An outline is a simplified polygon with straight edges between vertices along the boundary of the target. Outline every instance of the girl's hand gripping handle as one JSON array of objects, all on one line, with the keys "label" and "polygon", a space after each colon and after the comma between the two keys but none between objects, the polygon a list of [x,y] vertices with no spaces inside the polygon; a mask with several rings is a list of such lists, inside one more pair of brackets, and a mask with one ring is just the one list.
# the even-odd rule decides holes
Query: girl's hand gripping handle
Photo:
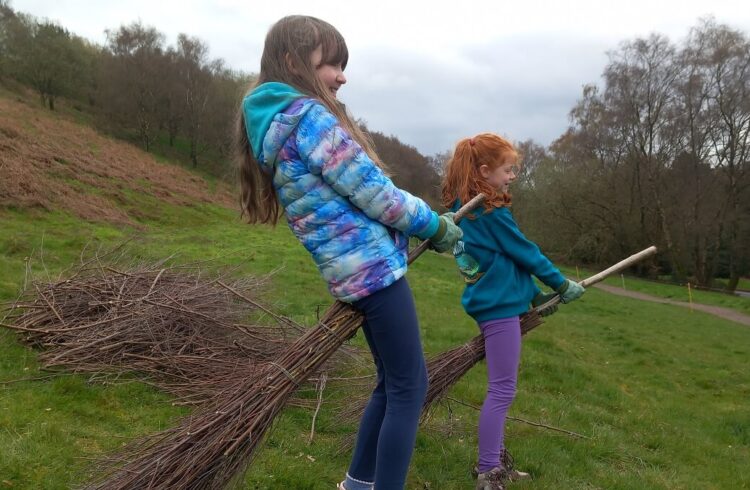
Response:
[{"label": "girl's hand gripping handle", "polygon": [[[459,209],[453,217],[454,223],[458,223],[466,214],[476,208],[483,201],[485,196],[480,193]],[[409,253],[407,264],[410,264],[430,246],[430,240],[425,240],[418,246]]]}]

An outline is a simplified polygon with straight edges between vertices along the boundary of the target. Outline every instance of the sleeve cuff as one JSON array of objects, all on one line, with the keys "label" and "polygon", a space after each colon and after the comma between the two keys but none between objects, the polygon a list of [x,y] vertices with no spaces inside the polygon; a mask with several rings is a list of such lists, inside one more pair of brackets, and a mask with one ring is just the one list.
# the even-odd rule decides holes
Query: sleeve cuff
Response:
[{"label": "sleeve cuff", "polygon": [[436,212],[432,211],[430,220],[426,227],[420,232],[415,234],[419,238],[423,240],[430,238],[435,235],[438,230],[439,226],[439,221],[438,216]]}]

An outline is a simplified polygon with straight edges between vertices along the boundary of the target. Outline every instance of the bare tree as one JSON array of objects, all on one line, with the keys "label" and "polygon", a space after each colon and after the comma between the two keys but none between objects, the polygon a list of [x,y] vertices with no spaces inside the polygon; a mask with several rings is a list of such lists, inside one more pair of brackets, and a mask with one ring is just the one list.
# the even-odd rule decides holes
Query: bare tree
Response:
[{"label": "bare tree", "polygon": [[222,61],[208,61],[208,46],[198,39],[181,33],[178,37],[177,50],[177,60],[181,93],[183,99],[185,132],[190,145],[190,159],[195,168],[198,163],[197,158],[206,140],[205,128],[204,124],[207,116],[211,109],[210,105],[212,92],[213,74],[222,68]]},{"label": "bare tree", "polygon": [[183,124],[185,107],[181,87],[178,54],[174,48],[169,47],[165,53],[162,66],[160,70],[161,77],[162,95],[159,107],[159,127],[166,130],[168,135],[168,144],[172,148]]},{"label": "bare tree", "polygon": [[446,166],[452,155],[452,150],[446,150],[427,157],[428,163],[434,170],[438,175],[443,176]]},{"label": "bare tree", "polygon": [[729,290],[735,290],[741,274],[747,272],[748,250],[747,242],[742,240],[750,218],[743,211],[743,198],[747,202],[749,189],[750,149],[750,43],[744,34],[723,25],[717,25],[713,20],[707,20],[694,33],[696,40],[703,48],[703,61],[710,69],[707,104],[713,122],[708,131],[711,165],[720,170],[724,179],[724,204],[722,237],[728,256]]},{"label": "bare tree", "polygon": [[102,64],[101,76],[102,84],[102,103],[109,116],[125,126],[135,127],[140,140],[146,150],[150,150],[158,128],[158,109],[163,92],[159,67],[163,65],[164,52],[163,48],[164,36],[154,28],[143,26],[139,21],[127,26],[122,26],[116,31],[107,31],[108,49]]},{"label": "bare tree", "polygon": [[585,86],[582,98],[571,112],[572,127],[550,147],[550,157],[535,169],[533,195],[551,204],[538,212],[547,219],[535,220],[542,229],[556,229],[550,240],[561,242],[554,246],[582,260],[599,260],[622,246],[632,249],[655,241],[666,251],[666,269],[680,279],[689,277],[706,286],[726,269],[731,289],[750,266],[750,248],[746,245],[750,236],[748,150],[750,139],[750,117],[748,110],[750,49],[744,35],[707,19],[694,29],[679,52],[666,38],[657,35],[624,43],[612,54],[604,73],[604,87]]},{"label": "bare tree", "polygon": [[364,127],[373,142],[378,155],[388,166],[392,178],[397,185],[420,197],[436,208],[441,208],[440,189],[440,177],[431,165],[427,157],[423,156],[415,147],[402,142],[394,135],[388,136],[376,131],[372,131]]},{"label": "bare tree", "polygon": [[[234,149],[233,140],[234,132],[233,127],[237,110],[246,91],[254,78],[243,73],[224,68],[219,68],[213,74],[211,91],[212,95],[211,109],[208,115],[206,135],[209,146],[217,152],[217,156],[223,161],[231,160]],[[222,169],[217,168],[221,175],[229,178],[233,178],[232,167],[226,166]]]},{"label": "bare tree", "polygon": [[38,22],[34,17],[21,14],[13,14],[9,7],[4,7],[3,12],[2,44],[4,49],[2,66],[10,75],[34,88],[39,95],[41,104],[54,111],[56,99],[63,95],[69,95],[81,79],[78,67],[81,63],[80,52],[74,49],[73,38],[69,32],[58,24],[47,21]]},{"label": "bare tree", "polygon": [[12,47],[12,32],[18,21],[15,11],[10,6],[8,0],[0,0],[0,77],[8,74],[11,67],[10,54]]},{"label": "bare tree", "polygon": [[686,40],[684,47],[678,55],[678,62],[685,68],[675,84],[676,124],[678,130],[676,137],[679,142],[680,152],[675,160],[671,177],[673,182],[670,200],[673,208],[683,210],[682,216],[674,216],[673,222],[675,237],[684,244],[682,261],[692,270],[693,278],[699,285],[710,286],[717,271],[720,246],[721,225],[723,216],[720,200],[720,177],[710,164],[710,151],[709,134],[715,124],[709,112],[709,85],[711,77],[711,69],[706,57],[706,40],[701,28],[693,28]]},{"label": "bare tree", "polygon": [[[615,116],[615,124],[625,137],[628,151],[626,157],[633,170],[632,177],[633,195],[640,222],[640,235],[649,241],[662,243],[673,267],[681,276],[685,273],[678,258],[680,244],[673,240],[663,191],[668,183],[668,170],[677,153],[678,144],[674,136],[675,132],[674,121],[675,114],[674,87],[682,68],[675,58],[675,48],[667,38],[659,35],[652,35],[647,39],[640,39],[622,44],[619,50],[610,54],[610,63],[605,70],[606,88],[604,94],[605,101]],[[650,215],[655,221],[648,223]]]}]

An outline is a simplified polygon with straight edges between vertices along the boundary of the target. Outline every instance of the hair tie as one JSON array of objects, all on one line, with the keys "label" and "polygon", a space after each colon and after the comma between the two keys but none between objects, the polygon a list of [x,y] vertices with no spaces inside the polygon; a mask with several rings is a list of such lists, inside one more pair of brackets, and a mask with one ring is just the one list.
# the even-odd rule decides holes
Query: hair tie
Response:
[{"label": "hair tie", "polygon": [[469,139],[469,142],[471,146],[475,146],[475,142],[473,137]]}]

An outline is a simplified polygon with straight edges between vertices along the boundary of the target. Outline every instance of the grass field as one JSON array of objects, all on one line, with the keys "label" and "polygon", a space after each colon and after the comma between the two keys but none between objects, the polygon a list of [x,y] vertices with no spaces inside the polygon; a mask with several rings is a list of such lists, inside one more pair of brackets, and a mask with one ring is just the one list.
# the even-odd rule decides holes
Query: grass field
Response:
[{"label": "grass field", "polygon": [[[750,391],[747,361],[750,351],[750,328],[676,307],[639,302],[591,289],[581,301],[568,305],[525,339],[518,395],[510,415],[580,433],[585,439],[511,420],[507,430],[508,445],[521,466],[533,474],[535,479],[516,488],[750,488],[750,412],[747,407]],[[177,262],[213,259],[215,265],[239,266],[238,273],[263,274],[278,268],[265,299],[279,311],[309,325],[331,301],[313,265],[285,227],[244,226],[231,211],[208,205],[181,207],[143,202],[141,230],[85,222],[64,213],[0,210],[4,231],[0,240],[0,296],[10,301],[29,277],[53,277],[77,261],[83,247],[111,246],[129,238],[128,253],[135,260],[159,259],[174,254]],[[114,450],[138,435],[154,432],[175,422],[187,409],[172,406],[167,396],[132,380],[104,386],[79,375],[61,375],[33,381],[14,382],[21,378],[47,376],[37,365],[35,353],[19,343],[11,332],[0,331],[0,488],[68,488],[87,480],[93,458]],[[349,454],[339,448],[356,427],[341,424],[331,410],[322,411],[312,444],[307,445],[312,414],[303,408],[285,410],[244,479],[243,488],[330,489],[346,470]],[[420,431],[407,488],[455,489],[472,488],[470,470],[475,460],[477,411],[454,401],[439,408],[428,425]],[[408,276],[417,301],[426,353],[434,354],[468,341],[478,332],[458,304],[461,286],[449,257],[428,253],[415,263]],[[485,367],[481,363],[456,386],[450,396],[471,405],[481,405],[485,384]],[[628,279],[627,286],[658,294],[672,294],[669,289]],[[353,342],[363,345],[360,335]]]},{"label": "grass field", "polygon": [[[521,468],[532,472],[534,480],[512,488],[545,489],[750,489],[749,328],[688,309],[627,299],[591,288],[581,300],[566,306],[525,338],[518,394],[510,416],[575,432],[579,437],[517,421],[508,422],[507,444]],[[125,243],[126,257],[136,263],[172,257],[174,263],[206,261],[205,267],[233,267],[237,274],[274,275],[262,299],[278,312],[310,326],[332,301],[311,260],[283,223],[277,227],[243,225],[235,212],[211,202],[231,202],[221,184],[171,164],[135,149],[81,126],[75,115],[41,111],[35,99],[0,90],[0,145],[9,157],[0,164],[0,183],[10,191],[0,198],[0,301],[12,301],[24,286],[61,277],[85,255]],[[86,376],[40,371],[36,352],[23,345],[14,333],[0,328],[0,489],[66,489],[84,484],[95,469],[95,460],[139,437],[173,425],[190,410],[173,405],[170,397],[127,376],[106,384]],[[346,442],[357,427],[342,420],[329,404],[323,404],[312,443],[308,443],[312,411],[298,408],[285,409],[239,486],[246,489],[333,489],[350,462]],[[484,364],[480,363],[452,389],[452,400],[440,406],[419,433],[407,489],[445,490],[473,488],[470,471],[476,460],[476,424],[486,385]],[[463,344],[479,332],[458,304],[462,287],[451,258],[429,252],[410,267],[408,277],[416,299],[426,354],[432,355]],[[687,301],[687,289],[625,278],[627,289]],[[750,312],[750,300],[697,290],[692,300]],[[347,396],[366,396],[331,390],[331,400],[347,403]],[[575,278],[575,264],[563,270]],[[351,341],[363,347],[362,334]],[[621,287],[621,277],[607,281]],[[581,278],[595,272],[580,270]],[[18,204],[6,199],[18,195]]]}]

